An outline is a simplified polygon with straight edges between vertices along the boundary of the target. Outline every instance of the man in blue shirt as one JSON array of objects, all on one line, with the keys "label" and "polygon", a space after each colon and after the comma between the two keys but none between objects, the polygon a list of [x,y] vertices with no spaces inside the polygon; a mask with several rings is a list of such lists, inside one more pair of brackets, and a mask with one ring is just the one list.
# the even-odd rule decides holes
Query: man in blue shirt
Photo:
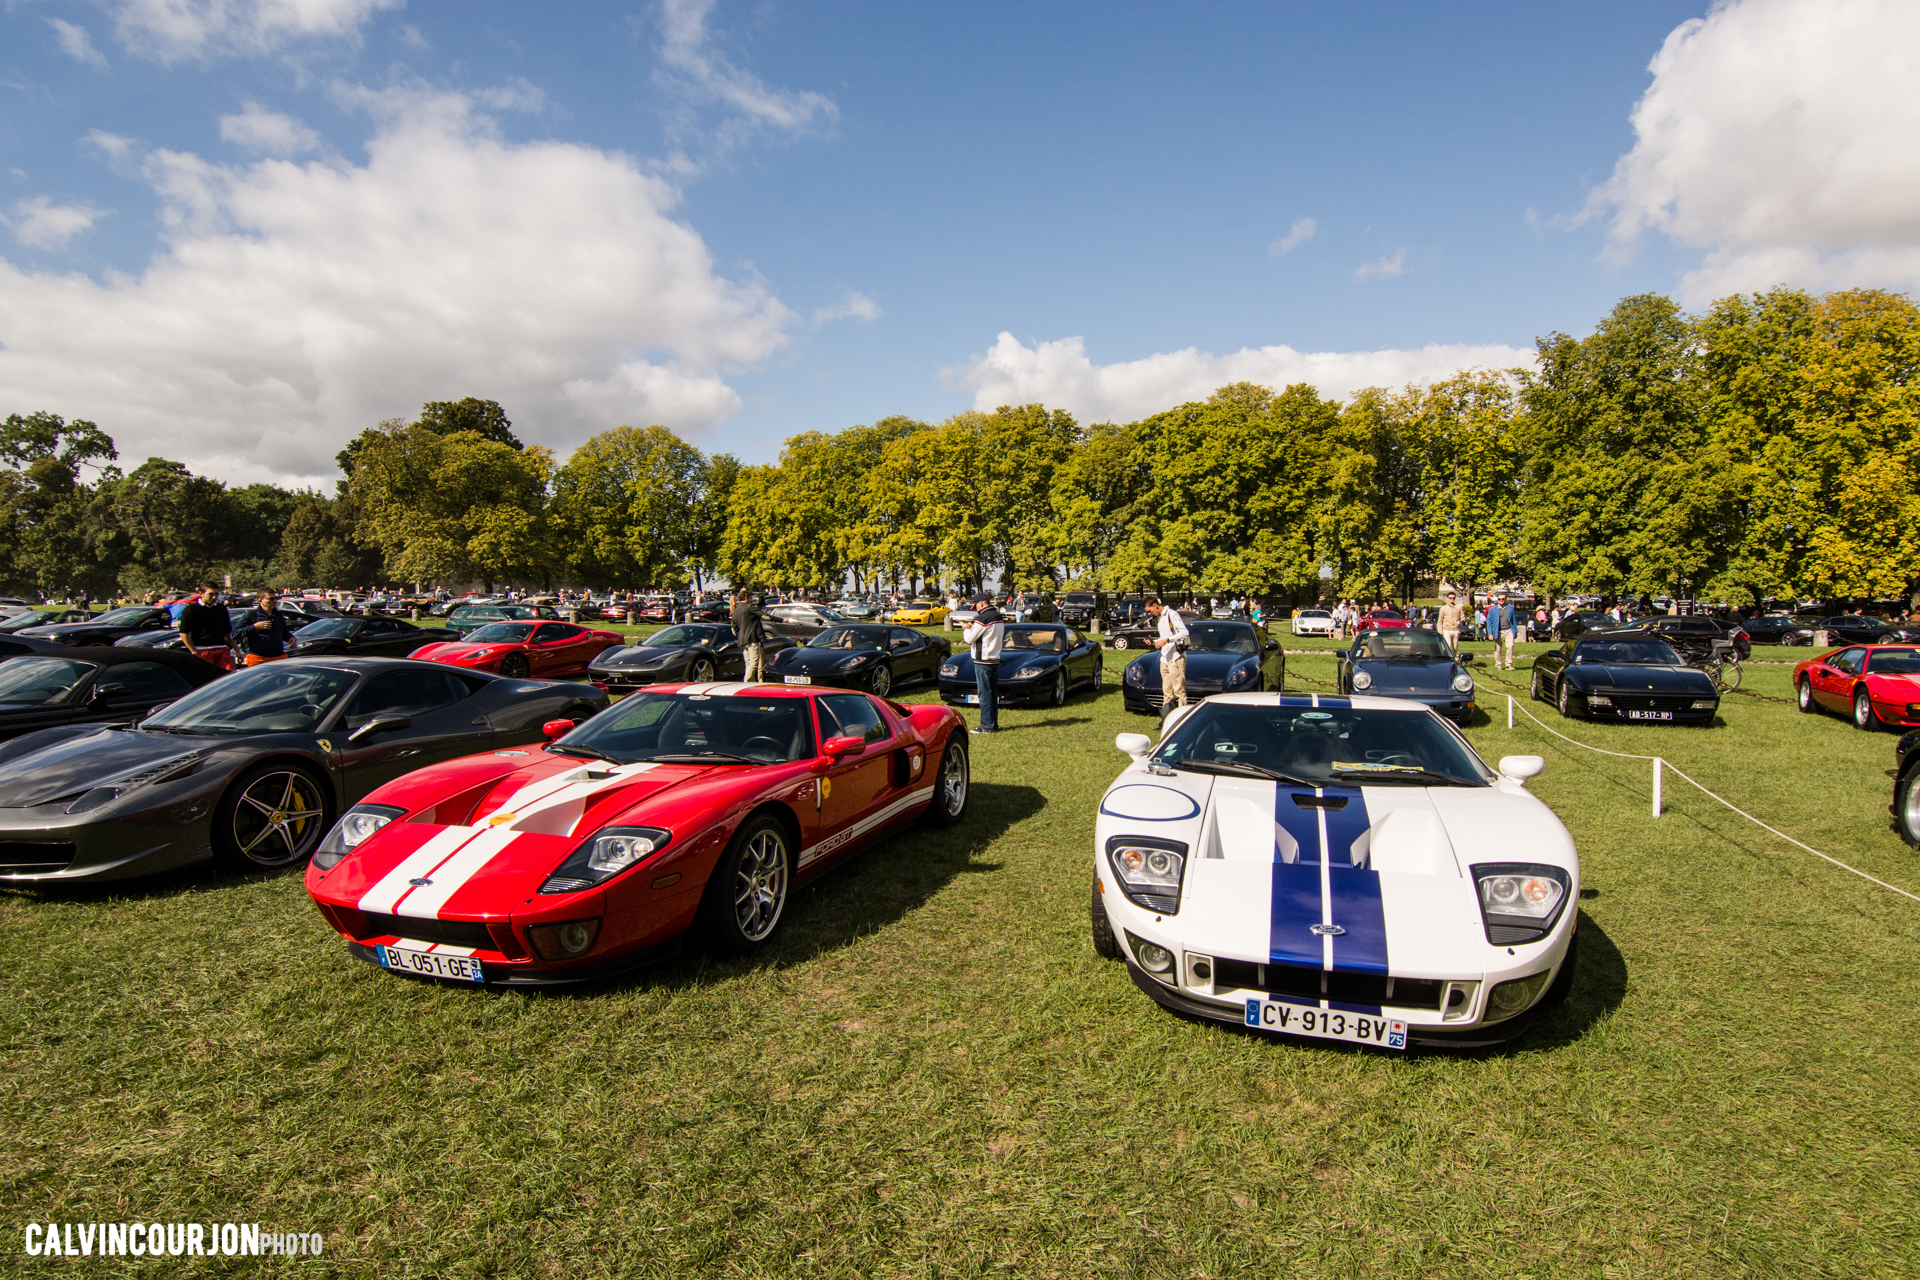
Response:
[{"label": "man in blue shirt", "polygon": [[1496,669],[1514,670],[1515,633],[1518,623],[1513,609],[1508,603],[1506,591],[1497,592],[1496,602],[1488,607],[1486,628],[1488,636],[1494,643],[1494,661]]}]

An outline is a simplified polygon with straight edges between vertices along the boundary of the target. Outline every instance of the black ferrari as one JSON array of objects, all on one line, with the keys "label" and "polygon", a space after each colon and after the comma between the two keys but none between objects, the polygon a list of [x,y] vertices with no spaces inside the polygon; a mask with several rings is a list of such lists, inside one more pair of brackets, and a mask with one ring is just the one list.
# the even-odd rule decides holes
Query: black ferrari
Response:
[{"label": "black ferrari", "polygon": [[15,634],[30,628],[60,624],[82,623],[90,620],[93,616],[89,610],[75,608],[50,610],[32,609],[0,619],[0,634]]},{"label": "black ferrari", "polygon": [[174,619],[167,609],[147,606],[131,606],[112,610],[86,619],[28,627],[16,633],[69,646],[111,645],[127,636],[158,629],[168,629],[174,627]]},{"label": "black ferrari", "polygon": [[[1062,624],[1028,624],[1006,625],[1001,656],[994,683],[998,699],[1004,704],[1063,705],[1074,688],[1083,686],[1096,692],[1104,685],[1104,652],[1093,640]],[[970,650],[965,648],[939,667],[939,692],[947,703],[977,704],[977,676]]]},{"label": "black ferrari", "polygon": [[[220,668],[184,652],[172,653],[90,646],[85,648],[53,647],[8,658],[0,664],[0,741],[59,726],[121,724],[146,713],[158,704],[183,696],[225,674]],[[9,643],[31,642],[25,637],[7,637]]]},{"label": "black ferrari", "polygon": [[[634,645],[606,649],[589,663],[588,680],[596,687],[613,694],[625,694],[650,684],[738,681],[744,673],[744,658],[731,626],[709,623],[689,623],[662,629]],[[779,652],[794,643],[786,638],[769,637],[763,645],[763,658]]]},{"label": "black ferrari", "polygon": [[1717,710],[1720,693],[1706,672],[1685,664],[1679,654],[1657,635],[1618,630],[1587,634],[1533,660],[1531,697],[1555,704],[1563,716],[1627,722],[1711,724]]},{"label": "black ferrari", "polygon": [[937,680],[941,667],[951,657],[951,642],[910,628],[875,624],[847,624],[826,629],[800,645],[782,650],[768,663],[767,682],[803,685],[822,685],[865,690],[883,698],[902,685],[924,680]]},{"label": "black ferrari", "polygon": [[428,645],[460,638],[443,628],[423,628],[403,620],[376,615],[361,617],[343,617],[324,619],[301,628],[294,633],[299,654],[306,656],[405,657]]},{"label": "black ferrari", "polygon": [[[255,666],[206,684],[130,727],[71,726],[43,730],[0,745],[0,882],[110,880],[150,874],[209,859],[234,869],[281,867],[307,859],[343,809],[376,787],[424,765],[489,750],[512,751],[541,740],[548,722],[585,720],[609,703],[606,693],[575,683],[516,680],[429,663],[375,659],[305,659]],[[169,653],[128,650],[126,661],[165,662]],[[0,662],[0,673],[36,660]]]}]

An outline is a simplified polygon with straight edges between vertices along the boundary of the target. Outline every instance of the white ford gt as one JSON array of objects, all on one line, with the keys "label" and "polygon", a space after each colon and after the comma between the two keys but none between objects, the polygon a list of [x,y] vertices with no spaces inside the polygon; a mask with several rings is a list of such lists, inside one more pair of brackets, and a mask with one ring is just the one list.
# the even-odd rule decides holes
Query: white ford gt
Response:
[{"label": "white ford gt", "polygon": [[1397,1050],[1413,1045],[1471,1047],[1501,1042],[1524,1032],[1533,1011],[1565,998],[1574,974],[1579,862],[1571,837],[1558,818],[1523,786],[1545,766],[1538,756],[1509,756],[1490,770],[1456,729],[1422,705],[1392,699],[1243,693],[1217,696],[1170,714],[1158,749],[1142,734],[1120,734],[1115,744],[1134,759],[1104,794],[1096,824],[1091,928],[1096,952],[1125,961],[1135,985],[1169,1009],[1270,1031]]}]

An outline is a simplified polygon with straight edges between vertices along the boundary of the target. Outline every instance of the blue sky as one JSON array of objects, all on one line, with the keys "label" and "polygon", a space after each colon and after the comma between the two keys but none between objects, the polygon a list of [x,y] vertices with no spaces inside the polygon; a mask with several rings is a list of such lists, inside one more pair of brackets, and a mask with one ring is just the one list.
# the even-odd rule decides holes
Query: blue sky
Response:
[{"label": "blue sky", "polygon": [[1517,361],[1550,330],[1587,331],[1621,295],[1657,289],[1691,303],[1770,284],[1911,286],[1914,271],[1913,6],[1879,3],[1341,5],[457,4],[360,0],[14,0],[4,8],[0,127],[0,409],[95,417],[133,459],[159,452],[226,479],[322,482],[347,435],[434,397],[499,398],[527,438],[560,451],[618,422],[664,422],[701,447],[767,462],[792,432],[1038,398],[1091,420],[1151,413],[1235,377],[1316,381],[1329,395]]}]

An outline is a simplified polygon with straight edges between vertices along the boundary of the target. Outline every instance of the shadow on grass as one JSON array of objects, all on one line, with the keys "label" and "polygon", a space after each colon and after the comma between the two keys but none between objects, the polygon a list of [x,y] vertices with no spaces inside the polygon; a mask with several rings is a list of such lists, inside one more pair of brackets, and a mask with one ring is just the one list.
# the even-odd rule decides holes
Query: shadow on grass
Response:
[{"label": "shadow on grass", "polygon": [[1090,723],[1092,719],[1089,715],[1078,717],[1055,717],[1023,724],[1001,726],[996,732],[1009,732],[1050,727]]},{"label": "shadow on grass", "polygon": [[288,878],[300,883],[304,876],[306,862],[281,868],[226,872],[210,860],[184,867],[129,879],[99,882],[42,882],[0,883],[0,899],[11,899],[27,903],[98,904],[133,901],[157,901]]}]

